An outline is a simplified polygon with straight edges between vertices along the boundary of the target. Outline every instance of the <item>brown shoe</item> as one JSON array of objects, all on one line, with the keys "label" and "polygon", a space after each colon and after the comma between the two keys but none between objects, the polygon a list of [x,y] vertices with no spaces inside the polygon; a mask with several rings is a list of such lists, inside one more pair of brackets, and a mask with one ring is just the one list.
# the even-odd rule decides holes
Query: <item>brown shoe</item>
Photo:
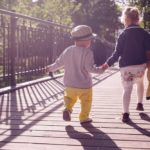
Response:
[{"label": "brown shoe", "polygon": [[142,103],[138,103],[136,109],[136,110],[143,111],[144,111],[143,104]]},{"label": "brown shoe", "polygon": [[63,120],[66,121],[71,121],[71,111],[70,111],[66,109],[63,111]]},{"label": "brown shoe", "polygon": [[129,114],[130,113],[123,113],[122,116],[122,122],[124,122],[125,123],[130,121]]}]

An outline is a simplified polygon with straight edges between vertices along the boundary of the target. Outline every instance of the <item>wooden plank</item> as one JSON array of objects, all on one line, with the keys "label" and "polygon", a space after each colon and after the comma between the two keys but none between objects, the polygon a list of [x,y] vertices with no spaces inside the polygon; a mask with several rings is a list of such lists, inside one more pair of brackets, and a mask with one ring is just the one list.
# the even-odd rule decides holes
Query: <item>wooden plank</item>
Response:
[{"label": "wooden plank", "polygon": [[[144,101],[145,112],[140,112],[135,110],[136,106],[136,98],[135,91],[133,91],[130,109],[132,122],[129,124],[125,124],[121,122],[122,104],[121,99],[122,91],[118,73],[101,82],[97,81],[101,78],[94,79],[96,84],[93,89],[94,90],[93,103],[91,114],[94,121],[93,124],[82,127],[79,122],[78,116],[80,111],[80,103],[78,102],[75,106],[72,116],[72,122],[65,122],[62,120],[63,100],[62,85],[54,81],[50,81],[19,90],[14,93],[5,94],[0,96],[0,118],[1,116],[0,125],[0,149],[9,150],[23,149],[34,150],[47,150],[51,149],[58,150],[65,150],[63,149],[72,150],[149,150],[150,144],[150,125],[149,127],[150,119],[149,115],[150,113],[150,105],[149,101]],[[57,97],[54,93],[58,93]]]},{"label": "wooden plank", "polygon": [[[52,150],[50,149],[55,150],[65,150],[63,149],[70,150],[119,150],[118,148],[100,147],[94,147],[78,146],[72,145],[74,146],[68,145],[53,145],[39,144],[21,143],[7,143],[9,144],[5,145],[3,149],[0,150],[18,150],[16,149],[21,148],[21,150]],[[134,150],[132,149],[127,149],[130,150]],[[148,149],[144,149],[142,150],[146,150]],[[126,150],[125,148],[124,150]]]},{"label": "wooden plank", "polygon": [[[70,138],[59,138],[41,137],[33,137],[27,136],[29,137],[19,136],[12,136],[6,137],[8,136],[3,136],[1,137],[6,139],[2,142],[0,142],[0,146],[3,143],[10,143],[8,142],[17,143],[24,143],[37,144],[41,144],[58,145],[62,145],[79,146],[96,147],[116,147],[135,148],[137,147],[137,141],[127,140],[118,140],[106,139],[107,140],[99,139],[95,139],[95,137],[90,135],[91,134],[85,134],[83,135],[89,138],[75,138],[70,136]],[[149,148],[150,146],[150,142],[142,141],[138,141],[138,148]],[[78,134],[80,134],[79,132]]]},{"label": "wooden plank", "polygon": [[[124,133],[120,134],[112,133],[106,133],[101,131],[97,129],[97,131],[96,132],[88,131],[81,131],[83,132],[74,129],[74,131],[67,131],[69,132],[63,131],[58,131],[60,130],[55,131],[47,130],[49,131],[39,130],[24,130],[26,131],[18,130],[14,130],[14,132],[11,131],[13,130],[1,130],[1,134],[0,135],[7,136],[7,137],[11,136],[13,137],[17,136],[21,136],[28,137],[28,136],[33,137],[43,137],[60,138],[68,138],[68,134],[75,139],[82,138],[88,139],[89,137],[84,135],[87,135],[85,134],[94,135],[95,137],[95,139],[106,139],[104,140],[111,138],[112,140],[116,140],[133,141],[142,141],[149,142],[149,136],[146,136],[142,134],[138,134],[132,133],[133,134]],[[73,128],[72,126],[68,126],[65,128]],[[1,141],[5,139],[1,137]],[[79,133],[81,134],[78,134]]]}]

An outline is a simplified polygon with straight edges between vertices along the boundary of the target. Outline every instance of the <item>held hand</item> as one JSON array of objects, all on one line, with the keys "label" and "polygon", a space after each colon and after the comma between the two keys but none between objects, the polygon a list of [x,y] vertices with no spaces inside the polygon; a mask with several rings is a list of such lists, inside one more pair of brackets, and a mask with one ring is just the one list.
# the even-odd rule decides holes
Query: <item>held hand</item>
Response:
[{"label": "held hand", "polygon": [[102,69],[105,70],[110,66],[106,63],[105,63],[101,65]]},{"label": "held hand", "polygon": [[48,66],[46,66],[45,71],[45,73],[49,75],[53,73],[52,72]]},{"label": "held hand", "polygon": [[49,72],[49,76],[53,78],[54,76],[53,77],[53,72]]},{"label": "held hand", "polygon": [[46,67],[45,71],[46,73],[47,74],[52,77],[53,77],[53,72],[50,71],[49,67]]}]

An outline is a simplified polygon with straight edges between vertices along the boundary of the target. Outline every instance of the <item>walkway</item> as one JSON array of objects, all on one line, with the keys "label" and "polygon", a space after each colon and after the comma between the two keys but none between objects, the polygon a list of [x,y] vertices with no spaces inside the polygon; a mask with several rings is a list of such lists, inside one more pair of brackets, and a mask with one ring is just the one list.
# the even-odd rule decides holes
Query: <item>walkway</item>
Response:
[{"label": "walkway", "polygon": [[108,70],[107,72],[100,76],[93,77],[94,87],[94,95],[93,106],[91,114],[94,121],[92,124],[82,127],[78,121],[79,103],[76,104],[72,115],[72,122],[65,122],[62,120],[63,98],[63,93],[62,78],[47,81],[23,88],[11,93],[5,94],[0,96],[0,149],[3,150],[150,150],[150,101],[144,101],[145,108],[145,112],[139,112],[135,110],[136,104],[135,89],[132,95],[132,100],[130,109],[132,122],[129,124],[122,123],[120,118],[122,109],[121,100],[122,91],[121,86],[119,73],[114,70]]}]

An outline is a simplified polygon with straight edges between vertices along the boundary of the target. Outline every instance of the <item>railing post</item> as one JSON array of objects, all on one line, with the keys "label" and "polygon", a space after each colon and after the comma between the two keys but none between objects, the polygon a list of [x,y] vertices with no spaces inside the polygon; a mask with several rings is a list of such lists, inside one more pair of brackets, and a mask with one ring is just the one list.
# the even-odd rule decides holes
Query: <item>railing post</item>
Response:
[{"label": "railing post", "polygon": [[[1,40],[3,46],[1,49],[3,50],[2,53],[4,57],[4,61],[2,69],[5,69],[3,75],[0,74],[0,80],[1,82],[1,78],[8,79],[8,81],[3,81],[0,85],[0,86],[7,85],[14,87],[18,82],[27,81],[27,79],[32,79],[39,77],[36,75],[41,75],[44,69],[44,65],[48,66],[46,65],[53,63],[57,56],[64,50],[64,46],[61,42],[68,42],[69,38],[65,38],[61,32],[66,31],[65,33],[69,36],[68,31],[72,28],[65,26],[61,25],[48,21],[42,20],[37,18],[31,17],[10,11],[0,9],[0,29],[4,35]],[[4,24],[3,26],[1,21],[3,18]],[[43,62],[45,58],[45,63]]]},{"label": "railing post", "polygon": [[10,59],[11,64],[10,65],[11,79],[11,84],[12,88],[14,86],[16,86],[15,70],[15,60],[16,48],[15,43],[16,45],[16,38],[15,34],[16,30],[16,17],[12,16],[11,17],[11,21],[10,25],[11,23],[10,36],[10,57],[11,61]]}]

